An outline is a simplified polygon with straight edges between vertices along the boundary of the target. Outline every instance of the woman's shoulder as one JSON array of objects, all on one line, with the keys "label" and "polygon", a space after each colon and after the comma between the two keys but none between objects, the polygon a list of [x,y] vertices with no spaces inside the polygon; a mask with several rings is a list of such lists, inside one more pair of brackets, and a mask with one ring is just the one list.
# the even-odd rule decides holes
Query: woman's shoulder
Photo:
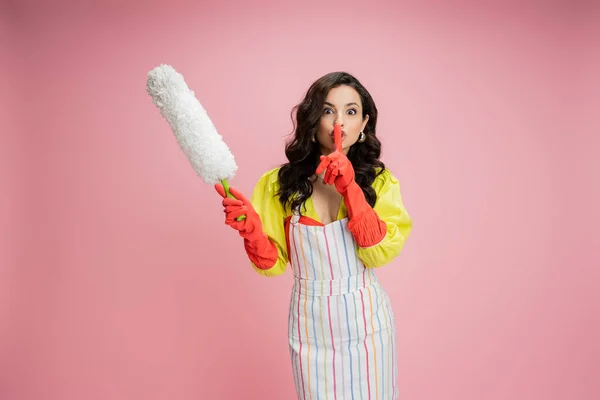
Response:
[{"label": "woman's shoulder", "polygon": [[278,177],[279,171],[282,167],[276,167],[265,172],[261,175],[256,185],[262,189],[271,191],[275,194],[279,189],[279,182]]},{"label": "woman's shoulder", "polygon": [[389,169],[385,168],[376,168],[376,177],[372,184],[373,188],[377,191],[383,189],[392,185],[397,185],[399,184],[398,180],[392,173]]}]

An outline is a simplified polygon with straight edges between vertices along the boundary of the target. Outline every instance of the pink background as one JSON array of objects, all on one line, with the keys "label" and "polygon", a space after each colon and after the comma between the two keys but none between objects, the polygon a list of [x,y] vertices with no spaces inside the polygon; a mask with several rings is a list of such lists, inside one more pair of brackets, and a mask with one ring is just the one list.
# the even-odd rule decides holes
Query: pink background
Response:
[{"label": "pink background", "polygon": [[504,2],[502,6],[483,6],[478,2],[448,2],[260,1],[247,2],[155,1],[19,1],[2,2],[0,19],[0,400],[143,399],[294,399],[287,341],[287,310],[292,274],[270,279],[257,275],[247,263],[239,238],[224,225],[218,195],[195,175],[145,90],[146,73],[161,62],[171,64],[183,74],[234,152],[240,169],[232,184],[248,194],[261,173],[283,161],[284,136],[291,131],[289,112],[315,78],[333,70],[348,70],[370,89],[380,109],[379,131],[384,143],[384,160],[401,181],[404,202],[414,219],[414,231],[400,259],[378,272],[390,296],[397,319],[401,399],[415,400],[536,399],[592,400],[600,398],[600,188],[600,122],[600,9],[590,1]]}]

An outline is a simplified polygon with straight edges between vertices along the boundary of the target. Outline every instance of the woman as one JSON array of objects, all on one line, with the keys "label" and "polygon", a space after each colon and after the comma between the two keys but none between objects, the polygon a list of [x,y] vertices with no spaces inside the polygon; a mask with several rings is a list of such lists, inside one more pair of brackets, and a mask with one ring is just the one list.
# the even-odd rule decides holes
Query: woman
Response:
[{"label": "woman", "polygon": [[[356,78],[346,73],[338,72],[325,75],[312,84],[302,102],[296,108],[295,134],[285,149],[288,163],[264,174],[257,183],[250,201],[234,188],[229,189],[235,198],[227,198],[222,185],[216,185],[217,192],[223,197],[226,224],[237,230],[244,240],[244,247],[253,267],[260,275],[273,276],[282,274],[290,262],[295,277],[289,312],[289,344],[298,399],[397,399],[395,325],[388,298],[378,281],[373,269],[389,263],[400,253],[412,227],[412,221],[402,203],[398,182],[379,159],[381,145],[376,135],[377,109],[370,94]],[[335,147],[334,130],[342,130],[342,146]],[[243,214],[245,219],[237,220]]]}]

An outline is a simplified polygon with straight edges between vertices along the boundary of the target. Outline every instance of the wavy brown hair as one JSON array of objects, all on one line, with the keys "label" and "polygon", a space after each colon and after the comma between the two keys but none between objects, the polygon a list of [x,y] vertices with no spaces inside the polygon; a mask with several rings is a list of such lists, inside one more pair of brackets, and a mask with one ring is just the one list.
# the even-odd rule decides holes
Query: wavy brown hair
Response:
[{"label": "wavy brown hair", "polygon": [[343,85],[350,86],[358,92],[362,103],[363,118],[369,114],[369,119],[363,131],[367,139],[362,143],[357,143],[352,146],[347,155],[353,166],[355,173],[355,180],[362,190],[369,204],[374,207],[377,197],[376,192],[371,186],[377,175],[377,169],[380,168],[379,174],[385,170],[385,164],[379,160],[381,153],[381,143],[376,135],[376,127],[378,112],[375,104],[369,92],[354,76],[345,72],[333,72],[321,77],[311,85],[302,101],[292,109],[291,115],[294,128],[293,135],[286,145],[285,152],[288,162],[282,165],[278,174],[280,189],[278,195],[283,206],[295,209],[303,204],[312,194],[312,185],[309,179],[314,173],[320,161],[320,154],[319,145],[311,140],[317,133],[323,110],[323,105],[330,90]]}]

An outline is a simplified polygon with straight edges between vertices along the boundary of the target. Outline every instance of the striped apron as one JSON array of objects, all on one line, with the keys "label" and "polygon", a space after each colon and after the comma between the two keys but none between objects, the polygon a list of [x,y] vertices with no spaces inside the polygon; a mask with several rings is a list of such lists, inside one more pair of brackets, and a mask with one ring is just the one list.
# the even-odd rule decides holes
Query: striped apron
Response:
[{"label": "striped apron", "polygon": [[313,226],[303,223],[296,212],[287,226],[289,256],[294,275],[294,285],[290,303],[288,332],[289,336],[289,345],[297,397],[303,400],[349,399],[358,400],[397,399],[397,367],[394,319],[388,298],[378,281],[373,269],[366,268],[357,256],[355,241],[347,227],[347,218],[322,226]]}]

